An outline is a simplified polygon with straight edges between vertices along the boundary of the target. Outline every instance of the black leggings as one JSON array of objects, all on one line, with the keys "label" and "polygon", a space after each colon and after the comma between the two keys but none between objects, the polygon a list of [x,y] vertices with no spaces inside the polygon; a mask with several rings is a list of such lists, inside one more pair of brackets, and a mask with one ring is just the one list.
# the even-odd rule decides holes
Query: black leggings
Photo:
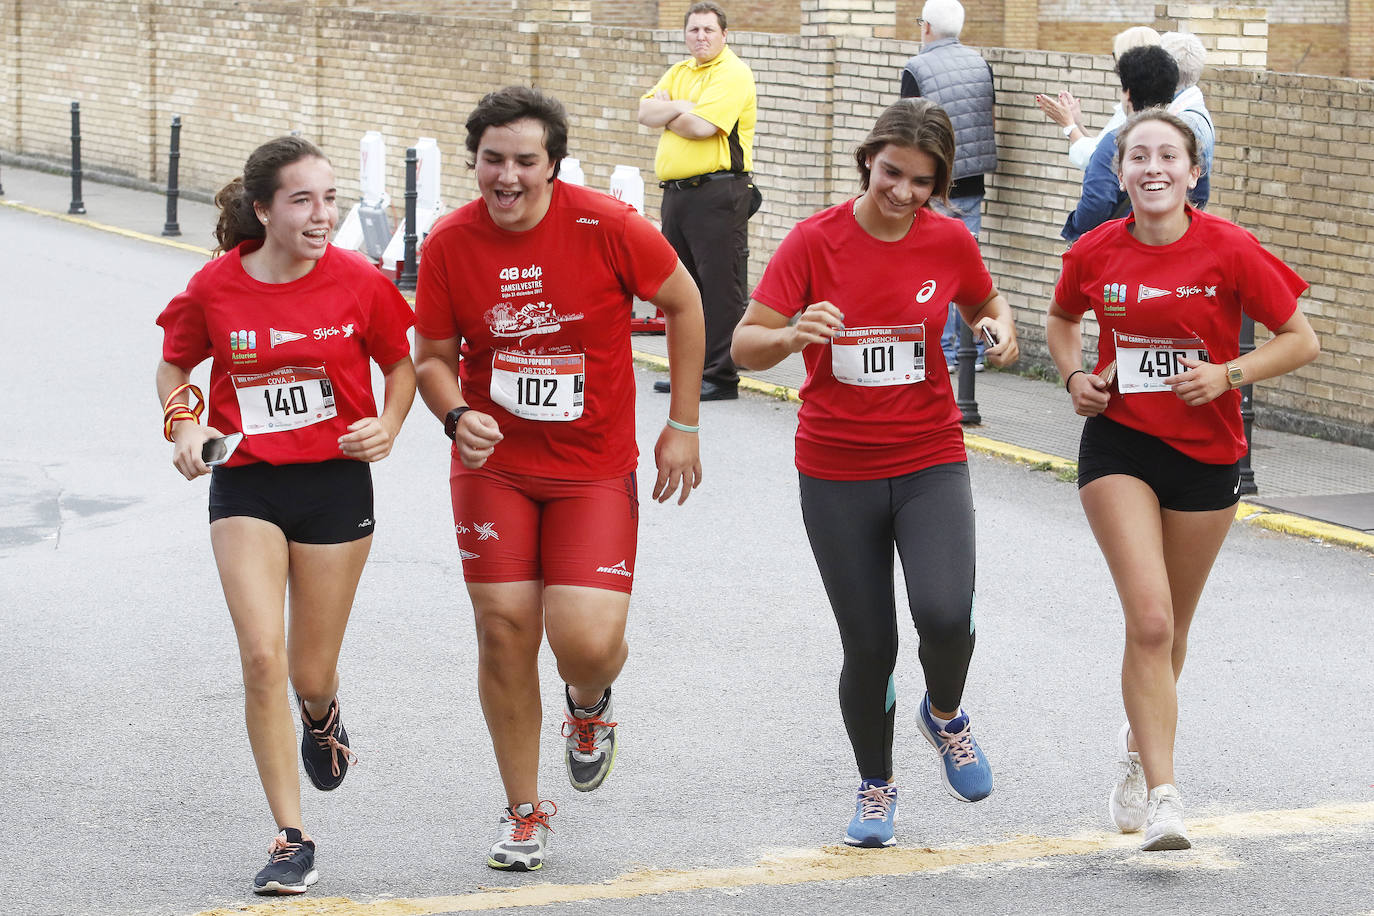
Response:
[{"label": "black leggings", "polygon": [[910,609],[919,638],[919,653],[933,707],[946,711],[958,710],[975,641],[972,617],[975,571],[974,515],[967,463],[942,464],[900,477],[863,481],[829,481],[800,474],[801,508],[807,532],[839,629],[844,655],[839,687],[840,705],[861,778],[890,779],[895,708],[893,677],[897,656],[898,636],[894,590],[893,543],[901,557]]}]

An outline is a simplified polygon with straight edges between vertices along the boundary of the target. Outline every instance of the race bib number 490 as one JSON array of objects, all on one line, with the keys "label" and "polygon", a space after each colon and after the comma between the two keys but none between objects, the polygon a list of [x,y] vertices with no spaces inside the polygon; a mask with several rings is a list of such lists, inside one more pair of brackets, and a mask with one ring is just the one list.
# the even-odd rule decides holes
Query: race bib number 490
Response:
[{"label": "race bib number 490", "polygon": [[1170,390],[1163,380],[1189,370],[1181,360],[1188,359],[1207,363],[1209,359],[1204,342],[1199,338],[1160,338],[1114,332],[1117,352],[1117,389],[1123,394],[1166,391]]},{"label": "race bib number 490", "polygon": [[856,386],[887,386],[915,384],[925,379],[925,358],[924,325],[912,326],[856,328],[839,328],[831,341],[832,372],[837,381]]},{"label": "race bib number 490", "polygon": [[283,367],[269,372],[230,375],[240,407],[243,434],[254,435],[296,429],[334,418],[337,414],[331,383],[323,367]]},{"label": "race bib number 490", "polygon": [[578,419],[583,413],[585,390],[585,354],[534,356],[498,350],[493,357],[490,395],[493,401],[517,417],[539,421],[570,421]]}]

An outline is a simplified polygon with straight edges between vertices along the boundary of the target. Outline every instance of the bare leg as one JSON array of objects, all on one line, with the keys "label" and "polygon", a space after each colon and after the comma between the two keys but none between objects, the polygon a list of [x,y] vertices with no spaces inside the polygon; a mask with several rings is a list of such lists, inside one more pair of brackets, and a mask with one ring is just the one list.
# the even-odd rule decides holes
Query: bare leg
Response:
[{"label": "bare leg", "polygon": [[312,718],[318,721],[324,718],[338,690],[337,662],[357,587],[373,541],[370,535],[354,541],[325,545],[289,543],[290,620],[287,646],[290,680]]},{"label": "bare leg", "polygon": [[294,722],[287,696],[287,661],[284,608],[288,569],[288,545],[281,530],[267,521],[246,517],[230,517],[211,523],[211,542],[227,604],[238,640],[245,692],[245,721],[258,772],[277,827],[302,827],[299,779],[296,761]]},{"label": "bare leg", "polygon": [[539,802],[537,783],[542,708],[538,680],[537,657],[543,634],[542,583],[536,580],[510,583],[469,583],[467,587],[474,608],[478,645],[478,685],[479,695],[510,808]]},{"label": "bare leg", "polygon": [[610,590],[576,586],[551,586],[545,589],[546,626],[550,647],[556,657],[560,674],[569,687],[573,702],[579,706],[588,707],[595,705],[620,672],[628,656],[628,646],[624,636],[630,600],[630,594]]}]

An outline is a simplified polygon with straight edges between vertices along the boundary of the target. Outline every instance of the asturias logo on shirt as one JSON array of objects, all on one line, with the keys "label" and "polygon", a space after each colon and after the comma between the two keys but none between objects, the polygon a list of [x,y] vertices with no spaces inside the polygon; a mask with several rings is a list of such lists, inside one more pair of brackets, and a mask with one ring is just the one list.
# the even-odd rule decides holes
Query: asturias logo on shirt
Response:
[{"label": "asturias logo on shirt", "polygon": [[230,332],[230,343],[231,359],[235,363],[253,362],[257,360],[257,339],[255,330],[236,330]]}]

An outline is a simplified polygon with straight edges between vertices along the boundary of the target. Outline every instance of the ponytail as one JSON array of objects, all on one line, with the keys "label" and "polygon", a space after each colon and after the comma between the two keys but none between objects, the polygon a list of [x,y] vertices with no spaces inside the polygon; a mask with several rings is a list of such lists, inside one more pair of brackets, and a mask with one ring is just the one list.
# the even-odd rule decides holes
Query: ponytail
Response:
[{"label": "ponytail", "polygon": [[214,201],[220,212],[214,234],[218,244],[214,251],[216,255],[232,250],[245,240],[265,238],[265,230],[247,198],[242,177],[236,177],[216,194]]}]

